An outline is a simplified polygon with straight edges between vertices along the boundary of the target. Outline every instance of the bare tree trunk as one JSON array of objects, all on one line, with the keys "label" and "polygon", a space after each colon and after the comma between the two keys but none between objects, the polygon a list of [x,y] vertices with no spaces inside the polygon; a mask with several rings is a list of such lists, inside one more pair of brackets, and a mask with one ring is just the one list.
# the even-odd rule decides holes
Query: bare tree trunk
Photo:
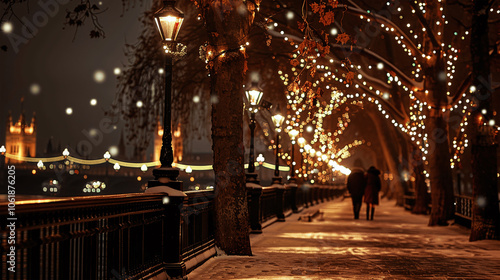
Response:
[{"label": "bare tree trunk", "polygon": [[446,121],[440,113],[440,110],[432,110],[428,122],[428,134],[430,147],[429,152],[429,168],[430,176],[432,208],[429,222],[429,226],[440,225],[448,225],[447,221],[453,218],[454,213],[453,196],[453,185],[451,169],[449,160],[450,156],[448,137],[448,125]]},{"label": "bare tree trunk", "polygon": [[214,169],[216,181],[216,204],[216,241],[218,246],[228,254],[235,254],[252,255],[249,242],[248,213],[244,171],[244,157],[242,120],[243,102],[241,93],[244,76],[243,72],[245,57],[241,54],[225,64],[217,73],[212,74],[212,90],[219,102],[213,105],[212,116],[212,132],[214,160]]},{"label": "bare tree trunk", "polygon": [[211,78],[212,110],[212,133],[214,160],[213,164],[216,182],[215,191],[215,205],[216,245],[228,254],[235,255],[252,255],[250,244],[247,199],[244,166],[243,127],[243,85],[245,80],[246,64],[246,57],[245,50],[241,47],[252,23],[254,18],[254,4],[235,1],[228,5],[215,1],[200,1],[201,9],[209,37],[209,43],[207,47],[207,60]]},{"label": "bare tree trunk", "polygon": [[444,24],[433,24],[441,19],[444,11],[440,8],[441,4],[436,1],[426,0],[426,11],[423,16],[429,25],[428,38],[423,42],[425,54],[428,54],[428,59],[423,63],[424,87],[427,102],[430,107],[426,123],[427,141],[429,145],[428,150],[428,167],[431,190],[432,208],[429,222],[429,226],[440,225],[448,225],[447,221],[453,218],[454,209],[453,200],[453,186],[450,162],[449,131],[448,124],[441,110],[442,109],[448,107],[447,88],[446,78],[441,74],[445,73],[445,61],[441,47],[441,38],[436,36],[439,32],[443,32]]},{"label": "bare tree trunk", "polygon": [[489,239],[500,239],[500,221],[499,206],[497,184],[497,155],[495,139],[495,133],[492,126],[486,124],[493,116],[490,106],[492,95],[490,72],[489,54],[488,25],[488,15],[489,5],[487,0],[478,0],[474,1],[471,38],[471,50],[473,78],[473,84],[476,88],[474,95],[474,102],[479,105],[472,114],[471,128],[473,187],[473,205],[470,241]]}]

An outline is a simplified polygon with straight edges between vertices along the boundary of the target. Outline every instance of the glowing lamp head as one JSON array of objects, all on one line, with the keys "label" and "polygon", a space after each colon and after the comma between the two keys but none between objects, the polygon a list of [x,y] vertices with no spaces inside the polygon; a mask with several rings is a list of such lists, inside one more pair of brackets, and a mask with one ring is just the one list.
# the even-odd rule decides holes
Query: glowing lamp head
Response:
[{"label": "glowing lamp head", "polygon": [[299,133],[299,131],[295,129],[293,129],[288,132],[288,133],[291,139],[294,140],[295,140]]},{"label": "glowing lamp head", "polygon": [[111,157],[111,153],[110,155],[109,151],[106,151],[104,155],[103,156],[106,161],[110,161],[109,160]]},{"label": "glowing lamp head", "polygon": [[262,155],[264,154],[259,154],[257,158],[256,159],[259,164],[262,165],[265,160],[264,156]]},{"label": "glowing lamp head", "polygon": [[272,116],[272,120],[275,125],[276,128],[280,128],[284,120],[284,116],[278,113],[279,114],[276,114]]},{"label": "glowing lamp head", "polygon": [[313,148],[312,147],[309,151],[309,155],[312,157],[314,157],[316,154],[316,150]]},{"label": "glowing lamp head", "polygon": [[304,147],[306,141],[304,137],[300,137],[297,141],[300,147]]},{"label": "glowing lamp head", "polygon": [[312,148],[309,144],[308,145],[307,143],[304,147],[305,150],[308,154],[309,152]]},{"label": "glowing lamp head", "polygon": [[281,113],[279,105],[279,103],[276,108],[275,113],[272,117],[272,121],[274,124],[276,129],[280,129],[283,122],[285,118]]},{"label": "glowing lamp head", "polygon": [[187,168],[185,170],[186,173],[188,174],[192,173],[193,170],[192,169],[190,166],[187,166]]},{"label": "glowing lamp head", "polygon": [[164,42],[175,42],[181,26],[183,22],[184,16],[183,12],[176,8],[175,7],[175,1],[163,1],[163,7],[154,14],[154,18],[161,37]]},{"label": "glowing lamp head", "polygon": [[6,149],[4,145],[3,144],[0,148],[0,154],[3,155],[6,153]]},{"label": "glowing lamp head", "polygon": [[250,105],[250,108],[255,107],[257,107],[260,103],[263,93],[262,89],[258,86],[258,83],[254,81],[252,84],[245,93],[246,93],[246,97]]},{"label": "glowing lamp head", "polygon": [[146,164],[143,164],[140,169],[142,170],[140,171],[146,172],[148,168],[147,168]]},{"label": "glowing lamp head", "polygon": [[121,170],[119,169],[121,168],[120,165],[117,163],[115,163],[113,167],[115,171]]},{"label": "glowing lamp head", "polygon": [[65,158],[69,156],[70,154],[67,148],[65,148],[63,152],[62,153],[62,154]]}]

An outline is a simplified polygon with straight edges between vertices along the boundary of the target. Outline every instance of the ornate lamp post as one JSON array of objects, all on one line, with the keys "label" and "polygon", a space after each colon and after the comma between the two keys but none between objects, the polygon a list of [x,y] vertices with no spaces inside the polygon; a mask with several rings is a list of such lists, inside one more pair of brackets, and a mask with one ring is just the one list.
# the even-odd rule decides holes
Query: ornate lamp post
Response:
[{"label": "ornate lamp post", "polygon": [[276,134],[276,156],[275,167],[275,171],[274,173],[275,177],[273,177],[272,182],[276,184],[282,184],[282,177],[279,176],[279,154],[280,156],[279,147],[279,138],[281,130],[281,126],[285,118],[284,117],[280,112],[279,107],[279,105],[278,105],[276,114],[272,116],[272,120],[275,126]]},{"label": "ornate lamp post", "polygon": [[254,143],[254,133],[256,125],[255,115],[258,111],[258,107],[262,98],[263,92],[258,86],[258,82],[252,82],[252,86],[246,91],[246,97],[250,105],[249,107],[250,115],[250,121],[249,126],[251,134],[249,161],[246,177],[247,182],[258,183],[257,176],[255,172],[255,166]]},{"label": "ornate lamp post", "polygon": [[5,161],[5,157],[6,149],[4,145],[3,144],[0,148],[0,169],[3,169],[4,167]]},{"label": "ornate lamp post", "polygon": [[62,153],[62,154],[65,160],[70,154],[70,153],[67,148],[65,148]]},{"label": "ornate lamp post", "polygon": [[259,155],[256,159],[259,164],[259,173],[260,173],[259,175],[262,179],[262,166],[265,160],[264,156],[262,155],[264,154],[259,154]]},{"label": "ornate lamp post", "polygon": [[303,137],[301,137],[297,139],[298,144],[300,148],[299,151],[301,155],[301,159],[300,166],[301,174],[304,170],[304,155],[303,157],[304,150],[304,146],[306,142],[305,138]]},{"label": "ornate lamp post", "polygon": [[307,143],[304,147],[304,149],[306,157],[305,162],[306,160],[305,165],[305,169],[304,180],[307,180],[308,176],[308,170],[309,160],[308,155],[310,151],[313,148],[308,144]]},{"label": "ornate lamp post", "polygon": [[105,172],[105,179],[106,183],[110,184],[109,183],[108,172],[108,164],[110,157],[111,159],[111,154],[108,152],[110,151],[106,151],[104,155],[103,154],[103,158],[104,158],[106,162],[105,165],[106,163]]},{"label": "ornate lamp post", "polygon": [[175,42],[184,18],[184,14],[175,7],[175,1],[163,1],[163,8],[154,13],[154,18],[164,45],[166,55],[165,72],[165,91],[164,118],[163,122],[164,128],[164,132],[162,138],[162,145],[160,157],[161,167],[153,170],[155,180],[148,182],[148,187],[152,187],[167,184],[168,186],[182,191],[182,183],[176,180],[179,174],[179,169],[172,167],[173,159],[172,139],[171,116],[171,104],[172,82],[172,57],[175,53],[177,44]]},{"label": "ornate lamp post", "polygon": [[296,141],[296,137],[298,136],[299,132],[298,130],[294,129],[293,129],[288,132],[288,133],[290,137],[292,146],[291,149],[291,174],[290,179],[289,181],[294,183],[296,182],[295,171],[295,160],[294,153]]},{"label": "ornate lamp post", "polygon": [[315,161],[313,160],[316,155],[316,150],[313,148],[312,147],[309,151],[309,159],[311,166],[310,165],[311,172],[310,170],[311,178],[311,183],[314,182],[314,174],[315,170],[313,162]]}]

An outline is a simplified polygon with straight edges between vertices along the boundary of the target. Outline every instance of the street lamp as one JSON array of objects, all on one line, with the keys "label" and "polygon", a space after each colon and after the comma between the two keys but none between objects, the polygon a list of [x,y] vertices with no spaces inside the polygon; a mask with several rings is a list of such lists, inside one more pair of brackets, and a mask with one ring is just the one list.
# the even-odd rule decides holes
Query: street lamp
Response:
[{"label": "street lamp", "polygon": [[63,157],[66,159],[70,154],[70,153],[67,148],[65,148],[62,153]]},{"label": "street lamp", "polygon": [[163,7],[159,10],[155,12],[154,17],[156,23],[162,39],[166,43],[173,43],[176,39],[181,27],[184,17],[184,13],[175,7],[175,0],[171,1],[163,1]]},{"label": "street lamp", "polygon": [[309,144],[306,144],[304,147],[304,149],[306,157],[305,162],[306,160],[305,165],[305,172],[304,177],[307,181],[308,175],[309,158],[308,155],[309,153],[312,148]]},{"label": "street lamp", "polygon": [[111,157],[111,153],[110,155],[109,151],[106,151],[104,155],[103,154],[103,158],[104,158],[106,162],[105,171],[105,179],[106,183],[110,184],[109,183],[108,165],[107,163]]},{"label": "street lamp", "polygon": [[[295,129],[293,129],[288,132],[288,133],[291,139],[291,145],[292,143],[291,152],[291,176],[289,181],[293,183],[297,182],[296,181],[295,172],[295,163],[294,152],[296,141],[296,139],[297,135],[298,137],[299,131]],[[303,137],[302,140],[303,138],[305,142],[305,140]]]},{"label": "street lamp", "polygon": [[281,130],[281,126],[285,118],[284,117],[280,112],[279,108],[279,104],[276,109],[276,114],[272,116],[272,120],[275,126],[276,134],[276,153],[275,170],[273,179],[273,183],[280,184],[282,184],[282,179],[279,175],[279,154],[280,156],[279,149],[279,138]]},{"label": "street lamp", "polygon": [[[306,142],[305,138],[303,137],[299,137],[297,141],[300,148],[299,151],[301,155],[301,163],[299,168],[301,173],[304,171],[304,156],[303,154],[304,150],[304,146]],[[300,175],[299,176],[300,178]]]},{"label": "street lamp", "polygon": [[0,164],[1,169],[3,169],[5,162],[5,157],[6,149],[4,145],[3,144],[0,148],[0,156],[1,154],[0,161],[1,161]]},{"label": "street lamp", "polygon": [[259,164],[259,173],[261,174],[259,174],[262,179],[262,166],[265,160],[264,156],[262,155],[264,154],[259,154],[257,158],[256,159]]},{"label": "street lamp", "polygon": [[[175,1],[163,1],[163,8],[154,13],[154,18],[163,43],[166,54],[165,69],[164,73],[165,77],[164,120],[163,119],[164,131],[162,138],[162,146],[160,156],[161,167],[153,170],[155,180],[148,182],[148,187],[158,186],[168,184],[168,186],[182,191],[182,183],[176,180],[179,174],[179,169],[172,167],[173,159],[172,139],[171,118],[172,72],[172,57],[175,53],[176,47],[175,41],[180,30],[185,15],[175,7]],[[145,170],[141,166],[141,170]]]},{"label": "street lamp", "polygon": [[311,169],[310,173],[311,175],[311,183],[314,182],[314,176],[315,171],[314,164],[314,160],[313,160],[316,155],[316,150],[313,148],[312,147],[309,151],[309,159],[311,166],[310,165]]},{"label": "street lamp", "polygon": [[103,154],[103,158],[104,158],[106,162],[109,161],[110,157],[111,159],[111,153],[110,155],[109,151],[106,151],[104,155]]},{"label": "street lamp", "polygon": [[247,171],[246,178],[247,182],[252,182],[258,184],[257,175],[255,172],[255,167],[254,162],[255,164],[254,145],[254,133],[256,125],[255,115],[258,111],[258,107],[260,103],[263,93],[262,89],[258,87],[258,82],[252,82],[252,86],[247,89],[246,93],[246,97],[250,105],[249,107],[250,115],[250,121],[249,126],[251,134],[250,148],[249,155],[249,163]]}]

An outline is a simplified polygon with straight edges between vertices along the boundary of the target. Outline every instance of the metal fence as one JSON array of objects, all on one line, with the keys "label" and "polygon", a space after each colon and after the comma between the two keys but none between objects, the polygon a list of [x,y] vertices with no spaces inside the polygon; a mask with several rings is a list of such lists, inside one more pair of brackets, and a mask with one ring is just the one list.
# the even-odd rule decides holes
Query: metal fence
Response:
[{"label": "metal fence", "polygon": [[[141,193],[85,197],[76,197],[17,201],[15,208],[15,230],[5,224],[0,228],[2,262],[0,270],[3,279],[79,280],[94,279],[148,279],[156,276],[160,278],[173,277],[184,277],[191,270],[215,254],[214,193],[213,191],[189,191],[183,193],[187,196],[169,196],[165,194],[145,194]],[[249,220],[252,232],[262,232],[262,224],[276,220],[284,220],[286,215],[341,195],[345,192],[344,186],[299,186],[293,184],[284,186],[261,187],[257,185],[247,187],[249,214]],[[8,221],[7,202],[0,203],[0,215],[2,220]],[[11,258],[15,263],[16,271],[13,273],[8,270]],[[15,234],[15,244],[9,244],[9,237]]]}]

